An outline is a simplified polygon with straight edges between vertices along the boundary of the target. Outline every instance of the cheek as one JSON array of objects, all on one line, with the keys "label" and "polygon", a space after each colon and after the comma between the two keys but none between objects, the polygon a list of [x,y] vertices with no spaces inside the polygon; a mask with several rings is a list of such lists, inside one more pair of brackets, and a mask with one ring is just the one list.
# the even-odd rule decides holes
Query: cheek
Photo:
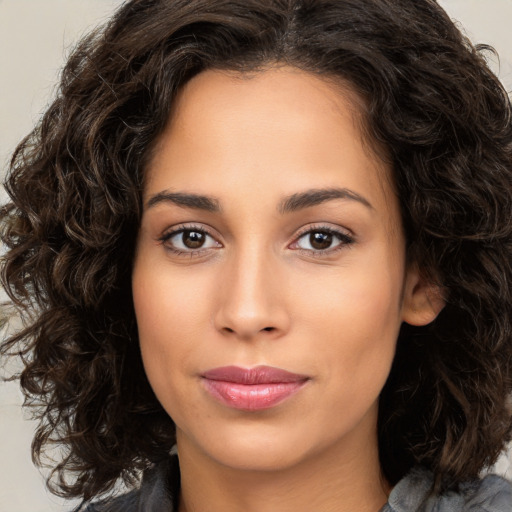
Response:
[{"label": "cheek", "polygon": [[[144,254],[140,254],[139,261],[135,266],[132,278],[133,297],[138,326],[141,337],[141,344],[154,344],[161,342],[168,346],[169,334],[198,329],[205,320],[206,311],[209,305],[208,299],[211,295],[208,291],[209,283],[205,276],[208,272],[200,271],[196,268],[178,269],[173,271],[172,266],[164,258],[144,259]],[[173,341],[180,338],[173,336]]]},{"label": "cheek", "polygon": [[333,269],[333,273],[326,273],[320,277],[314,276],[309,281],[305,287],[307,294],[303,296],[304,300],[302,306],[303,310],[309,310],[312,317],[322,317],[324,323],[342,326],[342,332],[372,332],[378,336],[383,333],[382,329],[395,324],[400,317],[403,271],[397,266],[382,264],[382,258],[362,259],[355,264],[348,263],[343,267]]},{"label": "cheek", "polygon": [[303,300],[300,308],[303,312],[299,316],[305,329],[309,330],[308,338],[315,340],[313,355],[319,360],[328,362],[330,376],[337,379],[350,380],[352,384],[378,382],[383,383],[387,377],[394,355],[397,338],[401,323],[401,307],[400,303],[402,276],[400,267],[378,265],[378,260],[371,262],[363,262],[359,265],[351,265],[322,280],[312,280],[308,285],[308,294]]},{"label": "cheek", "polygon": [[168,397],[159,396],[160,401],[166,402],[172,397],[172,393],[167,391],[170,386],[179,385],[177,378],[179,373],[190,370],[194,352],[198,350],[197,343],[204,339],[204,328],[208,323],[210,307],[209,298],[211,294],[204,291],[207,284],[199,272],[170,272],[168,264],[146,263],[135,266],[132,278],[133,297],[138,329],[142,357],[147,376],[157,396],[164,392]]}]

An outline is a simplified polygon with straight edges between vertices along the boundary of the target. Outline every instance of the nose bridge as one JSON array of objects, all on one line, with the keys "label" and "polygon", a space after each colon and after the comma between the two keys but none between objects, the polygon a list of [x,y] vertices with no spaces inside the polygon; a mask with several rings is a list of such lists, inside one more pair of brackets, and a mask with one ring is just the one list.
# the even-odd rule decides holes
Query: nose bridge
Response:
[{"label": "nose bridge", "polygon": [[262,332],[281,332],[286,330],[288,322],[284,299],[282,295],[283,287],[279,286],[280,276],[278,258],[254,236],[249,242],[234,250],[226,262],[225,275],[219,290],[219,302],[216,317],[217,328],[223,331],[236,334],[242,338],[250,338]]}]

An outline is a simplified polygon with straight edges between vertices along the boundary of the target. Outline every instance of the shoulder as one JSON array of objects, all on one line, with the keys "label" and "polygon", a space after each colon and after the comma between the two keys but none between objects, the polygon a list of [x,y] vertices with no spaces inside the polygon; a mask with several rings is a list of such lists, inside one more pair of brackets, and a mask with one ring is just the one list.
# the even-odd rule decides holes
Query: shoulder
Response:
[{"label": "shoulder", "polygon": [[395,486],[389,497],[388,503],[381,512],[512,512],[512,483],[497,475],[490,474],[483,478],[462,484],[457,491],[449,491],[440,495],[432,495],[433,474],[424,468],[415,468]]},{"label": "shoulder", "polygon": [[461,486],[461,495],[463,496],[466,508],[472,512],[512,512],[512,483],[497,475],[491,474],[484,478]]},{"label": "shoulder", "polygon": [[139,509],[139,491],[134,491],[112,499],[86,505],[72,512],[137,512]]},{"label": "shoulder", "polygon": [[150,467],[144,473],[140,487],[125,494],[117,497],[85,505],[72,512],[172,512],[176,507],[179,494],[180,481],[178,460],[176,456],[172,456],[167,459]]}]

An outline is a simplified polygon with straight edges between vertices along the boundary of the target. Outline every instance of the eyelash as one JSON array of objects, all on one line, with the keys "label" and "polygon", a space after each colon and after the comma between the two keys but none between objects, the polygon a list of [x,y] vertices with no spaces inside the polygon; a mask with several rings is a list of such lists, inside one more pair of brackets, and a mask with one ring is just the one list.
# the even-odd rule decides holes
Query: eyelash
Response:
[{"label": "eyelash", "polygon": [[309,226],[303,230],[299,231],[291,245],[296,245],[300,239],[307,235],[314,233],[326,233],[339,239],[339,244],[331,248],[315,250],[298,248],[296,250],[301,253],[309,256],[318,257],[334,254],[349,247],[355,242],[353,235],[349,234],[349,232],[340,230],[324,225],[315,225],[313,226]]},{"label": "eyelash", "polygon": [[178,256],[186,256],[190,257],[201,256],[205,252],[206,252],[211,248],[202,248],[186,250],[182,250],[172,246],[168,243],[171,238],[177,235],[188,231],[201,233],[215,239],[211,233],[203,226],[191,225],[181,225],[170,231],[165,233],[157,240],[164,246],[166,250]]},{"label": "eyelash", "polygon": [[[315,250],[299,248],[295,248],[298,252],[309,256],[320,257],[330,254],[336,253],[341,250],[348,247],[355,242],[354,237],[349,233],[323,225],[309,226],[297,234],[294,240],[288,247],[295,245],[306,235],[316,232],[326,233],[339,239],[339,244],[332,248]],[[166,250],[178,256],[198,257],[212,248],[202,248],[186,250],[179,249],[168,244],[169,240],[175,236],[188,231],[193,232],[197,232],[210,237],[215,240],[215,238],[204,226],[190,225],[181,225],[170,231],[165,233],[157,240],[164,246]]]}]

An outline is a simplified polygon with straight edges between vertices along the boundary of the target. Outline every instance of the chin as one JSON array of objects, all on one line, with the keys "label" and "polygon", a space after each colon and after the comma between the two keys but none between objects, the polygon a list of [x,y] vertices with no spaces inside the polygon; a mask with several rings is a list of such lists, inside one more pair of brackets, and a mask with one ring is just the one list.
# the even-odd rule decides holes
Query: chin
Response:
[{"label": "chin", "polygon": [[279,444],[275,441],[269,440],[266,442],[256,442],[252,445],[244,439],[242,442],[236,442],[230,443],[230,446],[222,445],[219,450],[212,450],[210,457],[214,458],[221,465],[240,471],[261,472],[282,471],[297,465],[305,458],[305,454],[298,450],[297,447],[287,446],[282,443]]},{"label": "chin", "polygon": [[[205,432],[197,432],[189,436],[182,431],[177,436],[179,448],[189,448],[192,444],[194,451],[199,452],[216,464],[236,470],[254,472],[262,472],[283,471],[297,466],[316,457],[327,450],[330,450],[337,441],[328,435],[318,443],[319,438],[307,423],[288,425],[266,425],[254,420],[246,422],[231,422],[226,428],[212,428],[208,430],[215,435],[204,436]],[[316,438],[317,442],[311,442]]]}]

